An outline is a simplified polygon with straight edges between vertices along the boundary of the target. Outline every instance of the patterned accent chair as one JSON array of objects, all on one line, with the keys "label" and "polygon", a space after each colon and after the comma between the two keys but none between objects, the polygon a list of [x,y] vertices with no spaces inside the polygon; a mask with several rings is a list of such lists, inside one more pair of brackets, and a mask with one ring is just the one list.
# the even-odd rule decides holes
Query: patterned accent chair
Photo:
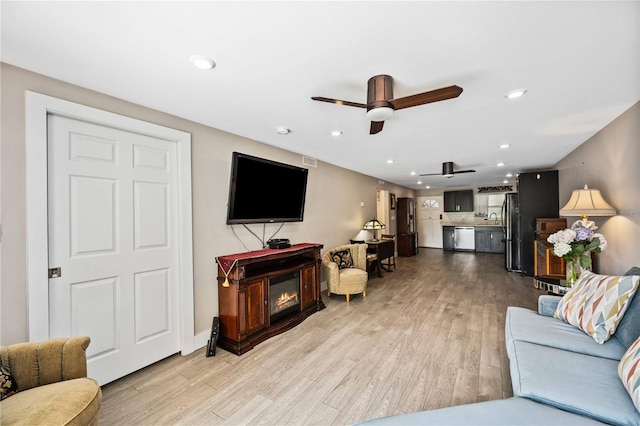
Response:
[{"label": "patterned accent chair", "polygon": [[363,297],[366,297],[366,290],[368,278],[367,267],[367,244],[349,244],[334,248],[325,252],[322,258],[322,271],[328,285],[327,297],[332,293],[346,295],[346,301],[349,302],[352,294],[362,293]]},{"label": "patterned accent chair", "polygon": [[20,424],[25,425],[98,425],[102,398],[101,388],[96,381],[87,377],[86,350],[90,342],[90,337],[59,338],[38,342],[20,343],[0,348],[0,354],[3,372],[10,373],[11,381],[17,385],[17,392],[2,400],[0,423],[4,425]]}]

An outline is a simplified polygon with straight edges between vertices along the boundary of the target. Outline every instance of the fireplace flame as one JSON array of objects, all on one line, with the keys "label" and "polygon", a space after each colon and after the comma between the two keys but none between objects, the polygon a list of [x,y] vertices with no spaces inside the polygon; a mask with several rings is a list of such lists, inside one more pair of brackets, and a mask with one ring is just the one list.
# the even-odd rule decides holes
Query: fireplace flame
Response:
[{"label": "fireplace flame", "polygon": [[282,310],[299,303],[298,300],[299,299],[298,292],[294,292],[290,293],[288,292],[284,292],[272,302],[272,313],[276,313]]}]

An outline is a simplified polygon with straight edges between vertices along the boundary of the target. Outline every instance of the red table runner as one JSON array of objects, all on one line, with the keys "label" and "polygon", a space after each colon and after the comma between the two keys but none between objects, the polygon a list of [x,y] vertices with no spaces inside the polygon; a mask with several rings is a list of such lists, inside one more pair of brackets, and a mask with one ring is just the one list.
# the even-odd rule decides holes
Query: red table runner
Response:
[{"label": "red table runner", "polygon": [[316,246],[319,244],[307,243],[298,243],[300,244],[295,244],[290,247],[281,249],[265,249],[240,253],[225,255],[216,257],[216,261],[222,270],[225,276],[225,280],[223,284],[224,287],[228,287],[229,283],[227,277],[230,272],[239,260],[250,259],[254,258],[265,257],[277,253],[289,252]]}]

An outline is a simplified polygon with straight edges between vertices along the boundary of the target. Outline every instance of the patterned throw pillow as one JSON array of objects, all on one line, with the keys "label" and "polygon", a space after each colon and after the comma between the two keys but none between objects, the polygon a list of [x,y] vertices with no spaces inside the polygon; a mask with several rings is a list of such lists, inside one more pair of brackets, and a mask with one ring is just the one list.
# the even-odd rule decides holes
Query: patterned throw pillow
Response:
[{"label": "patterned throw pillow", "polygon": [[602,344],[614,333],[628,306],[630,300],[634,295],[638,288],[640,277],[636,276],[615,276],[599,275],[586,270],[581,275],[576,283],[564,296],[560,301],[555,312],[554,317],[562,320],[580,329],[592,337],[597,343]]},{"label": "patterned throw pillow", "polygon": [[339,269],[352,268],[353,266],[353,260],[349,248],[344,250],[338,251],[332,253],[332,258],[333,262],[337,263]]},{"label": "patterned throw pillow", "polygon": [[18,389],[17,384],[13,377],[8,369],[3,366],[0,358],[0,400],[3,400],[11,396],[16,393]]},{"label": "patterned throw pillow", "polygon": [[625,354],[621,359],[618,368],[618,373],[622,382],[629,394],[637,410],[640,411],[640,337],[628,349]]}]

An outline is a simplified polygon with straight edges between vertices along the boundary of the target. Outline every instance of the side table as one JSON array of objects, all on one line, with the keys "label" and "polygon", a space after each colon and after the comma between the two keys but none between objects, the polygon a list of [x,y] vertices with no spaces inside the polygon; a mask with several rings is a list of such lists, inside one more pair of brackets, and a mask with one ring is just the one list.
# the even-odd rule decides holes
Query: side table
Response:
[{"label": "side table", "polygon": [[534,277],[533,282],[534,288],[546,291],[550,294],[555,295],[563,295],[571,289],[566,286],[566,281],[563,276],[555,275],[538,275]]}]

